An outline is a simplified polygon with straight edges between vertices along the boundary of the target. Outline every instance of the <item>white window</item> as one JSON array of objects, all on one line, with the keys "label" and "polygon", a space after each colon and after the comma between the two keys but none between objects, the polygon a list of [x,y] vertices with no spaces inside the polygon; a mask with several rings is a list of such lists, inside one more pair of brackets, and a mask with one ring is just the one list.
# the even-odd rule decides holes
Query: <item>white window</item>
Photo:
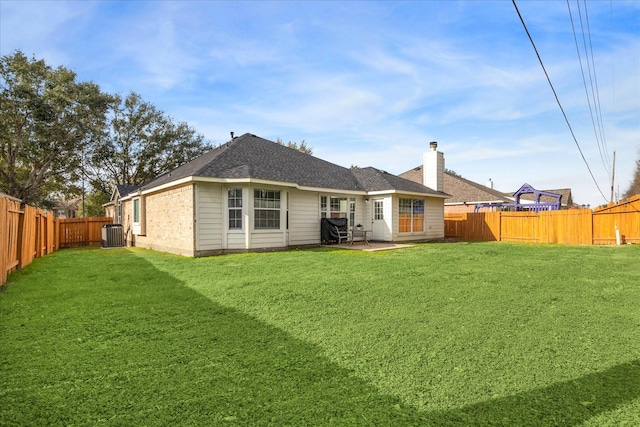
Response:
[{"label": "white window", "polygon": [[143,210],[144,208],[142,200],[140,197],[132,199],[132,204],[133,215],[132,222],[132,233],[136,235],[141,235],[145,234],[144,221],[144,214]]},{"label": "white window", "polygon": [[140,223],[140,200],[141,199],[137,198],[133,200],[133,223]]},{"label": "white window", "polygon": [[350,198],[349,201],[349,226],[353,228],[356,224],[355,220],[356,206],[356,199],[354,198]]},{"label": "white window", "polygon": [[[321,218],[349,218],[350,209],[349,204],[349,200],[347,197],[331,196],[329,197],[325,196],[321,196],[320,200],[321,212]],[[355,213],[355,199],[352,199],[353,203],[354,215]]]},{"label": "white window", "polygon": [[122,205],[119,199],[117,199],[115,211],[115,216],[116,224],[122,224]]},{"label": "white window", "polygon": [[242,228],[243,209],[242,208],[242,188],[234,188],[232,189],[228,189],[228,224],[229,230],[241,230]]},{"label": "white window", "polygon": [[321,196],[320,200],[321,214],[321,218],[327,218],[327,206],[328,208],[327,201],[327,196]]},{"label": "white window", "polygon": [[399,223],[399,233],[420,232],[424,231],[424,200],[418,199],[401,198],[399,201],[399,215],[398,219]]},{"label": "white window", "polygon": [[256,189],[254,192],[254,229],[280,229],[280,190],[274,190]]},{"label": "white window", "polygon": [[384,220],[384,214],[383,201],[379,200],[381,201],[374,201],[374,219],[377,220]]}]

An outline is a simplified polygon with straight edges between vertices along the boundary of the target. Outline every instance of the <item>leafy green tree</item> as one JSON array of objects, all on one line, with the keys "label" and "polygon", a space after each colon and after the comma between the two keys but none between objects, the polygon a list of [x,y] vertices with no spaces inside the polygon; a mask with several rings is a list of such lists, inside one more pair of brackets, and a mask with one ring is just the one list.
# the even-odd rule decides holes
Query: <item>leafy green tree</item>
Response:
[{"label": "leafy green tree", "polygon": [[306,141],[302,140],[299,144],[295,142],[290,141],[286,144],[285,145],[279,137],[276,141],[278,144],[287,146],[288,147],[302,152],[311,155],[313,154],[313,149],[307,145]]},{"label": "leafy green tree", "polygon": [[105,210],[102,205],[110,201],[110,193],[108,189],[93,189],[85,195],[84,202],[84,211],[82,211],[82,205],[80,208],[81,212],[79,214],[80,217],[100,217],[105,215]]},{"label": "leafy green tree", "polygon": [[204,142],[204,138],[186,123],[182,122],[176,123],[168,116],[151,104],[142,100],[138,94],[132,92],[125,98],[115,96],[114,101],[110,106],[108,122],[102,137],[93,147],[89,161],[88,174],[95,189],[109,188],[109,183],[140,185],[187,162],[211,149],[211,145]]},{"label": "leafy green tree", "polygon": [[640,194],[640,159],[636,161],[636,169],[633,177],[629,187],[625,193],[623,198],[628,198]]},{"label": "leafy green tree", "polygon": [[80,177],[83,169],[83,153],[89,151],[92,143],[103,130],[107,108],[110,97],[100,92],[99,87],[95,83],[77,82],[75,73],[63,67],[51,68],[44,61],[26,57],[20,50],[0,58],[0,190],[33,205],[46,207],[51,204],[49,195],[54,193],[67,195],[78,194]]}]

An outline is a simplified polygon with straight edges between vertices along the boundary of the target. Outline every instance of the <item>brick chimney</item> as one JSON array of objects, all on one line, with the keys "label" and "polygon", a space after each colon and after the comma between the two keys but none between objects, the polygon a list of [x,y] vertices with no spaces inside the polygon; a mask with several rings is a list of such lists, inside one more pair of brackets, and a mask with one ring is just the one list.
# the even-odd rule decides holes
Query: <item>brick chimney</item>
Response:
[{"label": "brick chimney", "polygon": [[424,153],[423,160],[423,181],[424,185],[434,190],[442,192],[444,191],[444,171],[445,167],[444,156],[442,152],[437,151],[437,142],[434,141],[429,143],[430,151]]}]

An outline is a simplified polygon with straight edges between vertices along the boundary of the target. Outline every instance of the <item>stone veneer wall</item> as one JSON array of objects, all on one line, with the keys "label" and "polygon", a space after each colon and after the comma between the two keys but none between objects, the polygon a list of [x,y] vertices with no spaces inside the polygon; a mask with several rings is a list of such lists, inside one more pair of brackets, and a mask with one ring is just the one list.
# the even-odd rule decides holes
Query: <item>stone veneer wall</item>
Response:
[{"label": "stone veneer wall", "polygon": [[184,186],[146,195],[144,199],[142,210],[142,217],[145,222],[145,234],[135,236],[135,245],[152,249],[188,256],[194,256],[194,188],[192,183]]}]

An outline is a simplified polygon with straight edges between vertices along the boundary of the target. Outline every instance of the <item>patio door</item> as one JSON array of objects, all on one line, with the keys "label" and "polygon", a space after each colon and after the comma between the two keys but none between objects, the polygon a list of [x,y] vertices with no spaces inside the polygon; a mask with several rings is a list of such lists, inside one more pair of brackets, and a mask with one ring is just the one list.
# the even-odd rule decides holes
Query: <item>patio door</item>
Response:
[{"label": "patio door", "polygon": [[380,198],[381,199],[373,199],[372,208],[373,208],[372,217],[372,231],[371,240],[385,240],[385,236],[386,226],[384,215],[384,199]]}]

